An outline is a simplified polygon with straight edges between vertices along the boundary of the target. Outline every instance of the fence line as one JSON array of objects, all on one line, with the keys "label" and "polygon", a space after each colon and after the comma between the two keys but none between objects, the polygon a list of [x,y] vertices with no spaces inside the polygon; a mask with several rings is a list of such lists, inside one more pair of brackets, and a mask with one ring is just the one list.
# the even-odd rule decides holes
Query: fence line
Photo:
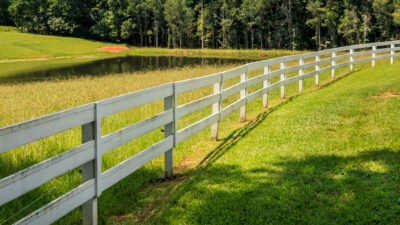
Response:
[{"label": "fence line", "polygon": [[[82,205],[83,213],[83,224],[97,224],[97,199],[103,191],[140,168],[153,159],[164,153],[165,167],[165,176],[171,176],[173,172],[173,148],[183,141],[197,133],[211,126],[211,138],[218,139],[219,122],[225,117],[240,108],[240,121],[246,121],[246,104],[260,97],[264,108],[268,107],[268,93],[280,87],[282,99],[285,97],[285,86],[291,83],[299,82],[299,92],[303,93],[303,80],[310,77],[315,76],[315,84],[319,86],[319,75],[330,70],[333,78],[337,69],[348,65],[352,71],[355,64],[372,61],[372,67],[376,66],[376,60],[390,58],[390,63],[394,64],[394,58],[399,56],[400,40],[385,42],[363,44],[324,50],[312,53],[281,57],[247,64],[231,70],[198,78],[170,83],[87,104],[6,127],[0,128],[0,154],[30,143],[79,126],[82,126],[82,144],[74,148],[4,178],[0,179],[0,205],[7,203],[55,178],[82,165],[82,184],[41,208],[21,219],[15,224],[49,224],[57,220],[75,208]],[[113,133],[101,137],[101,118],[155,101],[164,99],[164,112],[126,127]],[[159,128],[164,127],[165,136],[162,140],[104,172],[101,171],[101,156],[109,151]],[[215,88],[212,94],[183,105],[177,105],[177,95],[211,85]],[[177,119],[210,106],[212,106],[212,114],[182,129],[177,130]],[[224,108],[222,104],[224,99],[239,93],[241,98]],[[224,82],[240,76],[240,82],[224,90]],[[249,79],[250,70],[263,69],[263,74]],[[248,88],[258,84],[262,84],[262,88],[249,94]],[[298,76],[287,78],[287,73],[298,71]],[[355,57],[372,54],[372,57],[355,60]],[[280,81],[270,84],[271,79],[280,76]],[[299,62],[296,66],[287,67],[290,61]],[[316,68],[312,72],[304,73],[307,68]],[[273,65],[280,65],[279,69],[272,71]],[[377,53],[389,53],[389,54],[377,56]],[[336,63],[348,58],[348,62]],[[320,68],[324,64],[330,64],[330,66]],[[348,54],[338,54],[338,52],[348,52]],[[307,59],[316,59],[307,63]],[[377,48],[383,46],[390,46],[386,48]]]}]

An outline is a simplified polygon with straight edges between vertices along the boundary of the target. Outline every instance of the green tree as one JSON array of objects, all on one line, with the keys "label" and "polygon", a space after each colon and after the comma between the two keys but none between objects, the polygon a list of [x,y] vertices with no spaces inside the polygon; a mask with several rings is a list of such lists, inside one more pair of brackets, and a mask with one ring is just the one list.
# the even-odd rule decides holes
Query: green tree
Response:
[{"label": "green tree", "polygon": [[362,22],[363,38],[363,43],[367,43],[369,41],[368,36],[368,35],[371,31],[371,15],[369,13],[365,12],[362,17]]},{"label": "green tree", "polygon": [[307,21],[306,23],[314,27],[315,31],[315,37],[316,43],[318,50],[320,49],[321,45],[321,27],[326,17],[326,9],[322,7],[322,3],[318,0],[314,0],[316,1],[311,1],[308,3],[306,8],[308,12],[312,15],[312,18],[308,20]]},{"label": "green tree", "polygon": [[11,18],[9,14],[8,9],[10,5],[10,1],[8,0],[0,0],[0,25],[11,25],[13,24]]},{"label": "green tree", "polygon": [[159,45],[159,39],[162,27],[163,17],[163,1],[161,0],[147,0],[148,4],[150,7],[152,12],[153,18],[153,28],[152,28],[154,36],[155,43],[155,47],[158,47]]},{"label": "green tree", "polygon": [[337,1],[332,0],[328,0],[326,10],[327,8],[326,15],[326,26],[328,30],[328,38],[331,42],[332,46],[336,46],[336,45],[338,41],[337,28],[339,23],[340,15],[339,16],[340,12],[339,2]]},{"label": "green tree", "polygon": [[394,12],[392,13],[393,21],[394,24],[396,28],[396,33],[395,37],[396,39],[400,39],[400,0],[396,0],[395,2],[394,0]]},{"label": "green tree", "polygon": [[168,24],[169,30],[172,36],[172,44],[175,48],[177,47],[182,48],[185,35],[189,35],[193,30],[193,21],[192,12],[190,8],[188,8],[184,0],[166,0],[164,6],[164,10],[165,18]]},{"label": "green tree", "polygon": [[[113,42],[122,42],[134,45],[147,46],[165,46],[177,48],[189,47],[200,48],[268,48],[307,49],[314,48],[329,47],[362,42],[381,41],[400,38],[400,0],[263,0],[84,0],[0,0],[0,24],[15,24],[20,31],[49,34],[75,36]],[[4,22],[8,18],[12,20],[8,22]]]},{"label": "green tree", "polygon": [[48,7],[48,2],[45,0],[12,0],[8,10],[16,26],[23,30],[30,32],[46,33],[47,23],[47,19],[46,10]]},{"label": "green tree", "polygon": [[392,30],[392,18],[393,20],[392,14],[394,10],[393,11],[393,6],[389,0],[374,0],[372,5],[374,16],[375,14],[376,22],[376,26],[379,30],[381,38],[381,40],[385,40],[389,38],[391,34]]},{"label": "green tree", "polygon": [[363,30],[360,18],[359,18],[355,9],[354,8],[350,10],[345,10],[343,15],[340,20],[340,24],[338,30],[339,33],[343,35],[350,44],[359,43],[360,43],[360,34]]},{"label": "green tree", "polygon": [[258,12],[258,8],[259,8],[261,2],[256,0],[243,0],[243,2],[241,6],[241,18],[247,29],[250,33],[250,38],[251,42],[250,43],[251,49],[254,49],[254,26],[255,26],[258,19],[257,17],[259,16]]}]

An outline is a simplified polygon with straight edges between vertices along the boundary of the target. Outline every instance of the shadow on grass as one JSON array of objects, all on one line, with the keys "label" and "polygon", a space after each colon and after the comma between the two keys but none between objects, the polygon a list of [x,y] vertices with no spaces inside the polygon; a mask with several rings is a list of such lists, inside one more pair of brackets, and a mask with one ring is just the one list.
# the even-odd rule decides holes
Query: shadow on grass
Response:
[{"label": "shadow on grass", "polygon": [[257,167],[250,169],[243,169],[237,166],[217,164],[204,169],[195,177],[176,190],[171,200],[155,209],[145,223],[170,224],[174,221],[183,224],[400,224],[400,168],[399,164],[400,156],[399,150],[385,149],[366,150],[354,156],[309,156],[302,159],[280,159],[269,167]]},{"label": "shadow on grass", "polygon": [[[246,123],[246,125],[235,130],[227,137],[199,163],[194,170],[188,172],[190,174],[178,174],[179,179],[185,179],[189,177],[198,176],[217,160],[230,150],[245,136],[266,119],[271,114],[280,108],[296,99],[300,94],[289,96],[289,97],[279,104],[261,113],[254,119]],[[104,193],[103,199],[109,199],[100,201],[100,210],[104,207],[113,212],[107,215],[114,215],[124,213],[122,212],[136,211],[134,205],[138,200],[136,196],[138,190],[140,190],[139,185],[146,186],[145,180],[154,180],[158,172],[154,171],[146,178],[141,176],[131,175]],[[325,85],[321,85],[318,89],[334,83],[349,75],[351,73],[347,73],[340,76]],[[139,213],[142,220],[142,217],[145,221],[148,217],[148,213],[153,213],[151,209],[144,209],[145,212]],[[166,203],[165,199],[163,199],[151,204],[156,208],[161,207],[162,204]],[[101,221],[110,221],[105,214]],[[166,181],[163,179],[155,179],[159,181]],[[174,185],[174,181],[172,181],[170,185]],[[174,193],[170,193],[166,196],[169,196]],[[107,204],[102,205],[102,203],[103,201]],[[137,182],[137,178],[142,181]],[[125,190],[120,193],[119,190]],[[225,177],[229,178],[229,174]],[[120,217],[125,217],[124,214]],[[226,174],[227,170],[223,173]],[[117,201],[113,200],[114,197]],[[127,190],[126,187],[130,187]],[[244,177],[239,178],[243,179]]]},{"label": "shadow on grass", "polygon": [[[141,169],[123,180],[104,192],[100,198],[99,203],[99,218],[101,222],[108,221],[110,216],[137,210],[136,206],[139,196],[136,194],[141,190],[152,180],[160,176],[163,172],[159,169],[147,169]],[[288,98],[278,105],[258,115],[256,119],[250,121],[244,126],[235,130],[226,138],[221,143],[221,144],[207,155],[190,175],[194,174],[198,174],[203,171],[214,162],[220,158],[240,141],[242,137],[246,136],[251,131],[261,123],[272,113],[295,99],[301,95],[295,95]],[[23,196],[18,200],[0,207],[0,211],[4,208],[20,209],[26,202],[31,202],[39,196],[46,193],[47,189],[40,189],[33,193]],[[79,208],[65,218],[57,222],[59,224],[73,224],[80,223],[81,217]],[[28,213],[50,201],[61,193],[55,193],[55,194],[44,199],[23,212],[25,215]],[[325,85],[320,86],[325,87],[332,84],[350,74],[349,73],[339,77]],[[8,216],[15,212],[10,211],[2,215],[4,216]],[[22,213],[13,220],[8,221],[11,222],[15,222],[15,219],[22,217]],[[30,165],[34,163],[28,160],[27,162],[20,165],[30,164]],[[237,168],[229,168],[229,170],[237,170]],[[25,168],[21,166],[17,169]]]},{"label": "shadow on grass", "polygon": [[[326,155],[308,156],[302,159],[290,158],[283,158],[272,163],[273,166],[258,167],[250,169],[243,169],[239,166],[227,164],[223,165],[214,163],[237,144],[239,140],[253,130],[273,112],[298,97],[296,95],[268,111],[261,114],[254,120],[231,133],[220,145],[207,155],[190,175],[192,177],[170,193],[167,200],[155,207],[139,223],[172,224],[176,223],[185,224],[400,224],[400,153],[400,149],[366,149],[357,155],[347,156]],[[329,85],[349,75],[349,73],[328,84]]]},{"label": "shadow on grass", "polygon": [[[245,136],[251,131],[255,128],[261,123],[271,114],[283,106],[291,102],[303,94],[298,94],[291,96],[287,97],[284,101],[277,105],[260,114],[253,120],[249,121],[246,125],[235,130],[227,137],[222,140],[224,141],[220,144],[204,158],[201,162],[198,167],[202,167],[207,165],[217,160],[236,144],[241,138]],[[358,71],[348,72],[336,77],[331,81],[325,84],[318,86],[316,90],[327,87],[337,82],[353,73]]]},{"label": "shadow on grass", "polygon": [[244,126],[233,131],[229,136],[221,140],[224,140],[202,160],[197,167],[203,167],[208,165],[214,162],[224,155],[228,151],[234,146],[235,146],[240,139],[245,136],[256,127],[265,120],[268,116],[281,107],[291,102],[300,95],[296,95],[288,98],[280,104],[260,114],[254,119],[250,121]]}]

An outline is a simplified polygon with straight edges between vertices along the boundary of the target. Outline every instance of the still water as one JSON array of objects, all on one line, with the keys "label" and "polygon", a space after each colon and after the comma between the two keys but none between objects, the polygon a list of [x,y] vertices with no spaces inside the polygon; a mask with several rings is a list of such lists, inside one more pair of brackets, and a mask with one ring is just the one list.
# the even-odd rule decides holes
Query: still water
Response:
[{"label": "still water", "polygon": [[0,83],[15,82],[27,82],[39,80],[58,79],[82,76],[98,76],[110,74],[131,73],[141,71],[145,71],[159,69],[178,68],[187,66],[210,65],[243,64],[250,61],[245,59],[230,59],[208,58],[177,56],[126,56],[122,57],[107,58],[95,59],[63,59],[40,61],[36,61],[12,63],[0,63]]}]

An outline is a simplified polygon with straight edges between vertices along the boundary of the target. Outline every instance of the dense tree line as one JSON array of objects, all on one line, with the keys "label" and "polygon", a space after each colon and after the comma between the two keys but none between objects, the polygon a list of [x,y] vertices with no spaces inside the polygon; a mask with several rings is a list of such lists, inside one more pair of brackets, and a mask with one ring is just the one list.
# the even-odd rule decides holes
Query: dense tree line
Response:
[{"label": "dense tree line", "polygon": [[0,24],[13,24],[18,27],[20,31],[81,37],[114,42],[122,42],[138,46],[145,46],[183,48],[265,48],[310,49],[331,47],[349,44],[396,39],[400,39],[400,0],[196,0],[51,0],[0,0]]}]

